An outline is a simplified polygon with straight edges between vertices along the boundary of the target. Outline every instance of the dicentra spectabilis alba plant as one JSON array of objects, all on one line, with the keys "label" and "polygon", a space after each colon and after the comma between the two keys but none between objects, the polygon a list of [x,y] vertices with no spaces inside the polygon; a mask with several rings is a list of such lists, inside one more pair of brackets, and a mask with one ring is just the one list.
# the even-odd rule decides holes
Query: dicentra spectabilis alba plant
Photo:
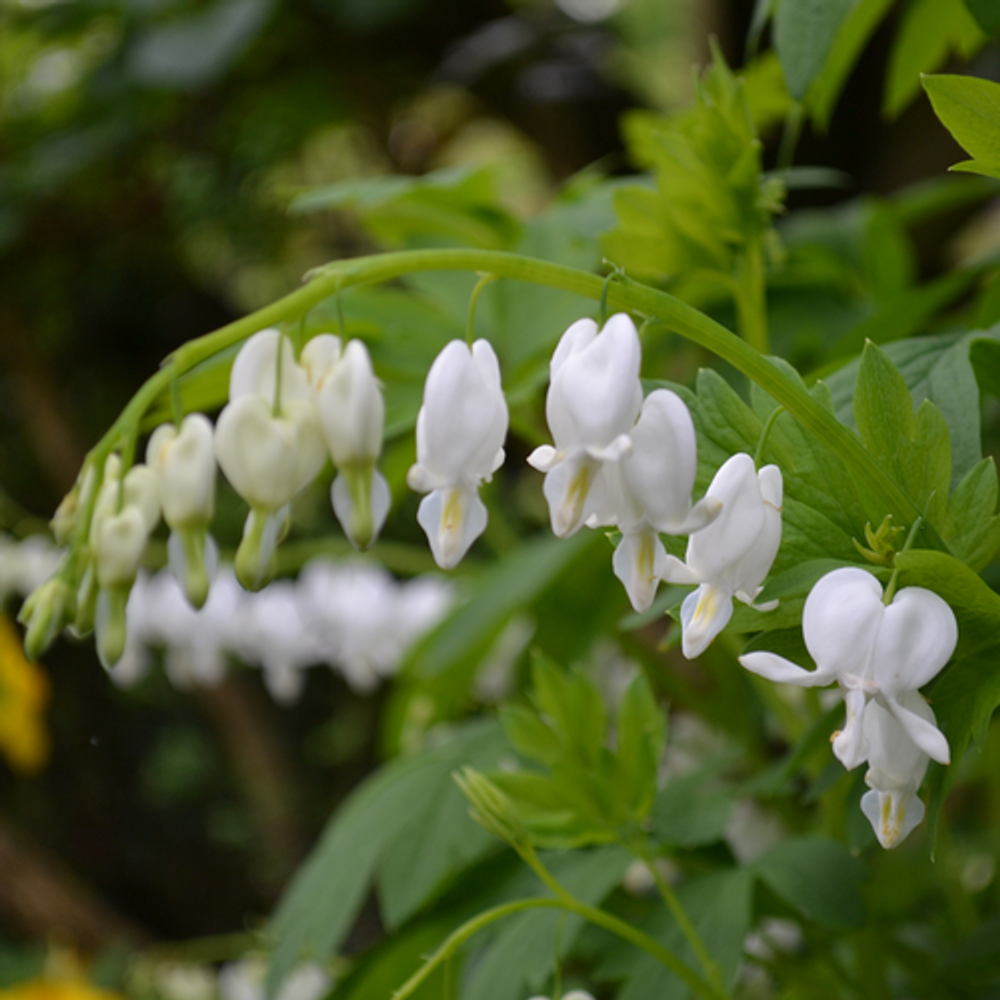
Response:
[{"label": "dicentra spectabilis alba plant", "polygon": [[504,460],[504,445],[508,424],[508,411],[501,385],[499,364],[491,344],[479,339],[470,346],[458,340],[450,342],[436,358],[428,373],[416,426],[417,460],[408,473],[408,483],[413,490],[427,493],[418,509],[418,522],[425,532],[437,565],[446,569],[455,567],[486,527],[488,512],[478,494],[480,482],[488,481]]},{"label": "dicentra spectabilis alba plant", "polygon": [[[387,519],[390,489],[376,468],[387,431],[386,477],[401,481],[414,420],[417,457],[406,479],[423,496],[417,517],[438,567],[455,568],[488,525],[496,557],[467,566],[455,611],[414,650],[411,612],[386,597],[387,581],[312,564],[327,512],[309,511],[303,543],[287,556],[301,581],[282,580],[250,604],[226,571],[199,614],[163,581],[133,589],[132,613],[177,680],[218,681],[228,654],[260,666],[276,699],[290,702],[305,693],[303,667],[325,661],[361,693],[406,662],[402,689],[392,694],[387,746],[402,752],[335,821],[272,924],[274,984],[306,953],[322,961],[339,949],[372,882],[389,927],[429,940],[463,887],[461,908],[482,904],[396,992],[408,998],[446,961],[475,996],[493,995],[478,975],[508,976],[497,995],[560,994],[561,970],[542,969],[531,948],[581,963],[571,982],[601,982],[601,995],[685,995],[728,1000],[739,990],[746,935],[778,904],[826,965],[814,981],[891,996],[913,950],[892,930],[850,952],[864,935],[864,864],[878,893],[893,885],[871,844],[896,848],[925,820],[932,842],[949,782],[999,702],[1000,598],[980,576],[1000,547],[997,474],[980,441],[978,381],[998,393],[995,356],[1000,335],[953,313],[947,332],[913,345],[887,320],[910,291],[904,229],[936,200],[924,196],[828,217],[830,232],[789,219],[784,257],[771,221],[783,209],[783,178],[766,172],[750,91],[719,61],[699,83],[695,108],[672,116],[638,115],[629,125],[630,150],[653,169],[639,184],[595,180],[600,196],[583,207],[609,215],[602,249],[615,259],[610,277],[521,255],[514,234],[493,234],[505,251],[430,248],[333,262],[285,299],[173,353],[93,450],[53,526],[67,550],[54,574],[24,605],[28,650],[36,655],[65,626],[84,634],[96,615],[100,656],[109,665],[126,646],[120,611],[157,517],[140,484],[155,472],[167,525],[203,537],[213,512],[204,417],[154,431],[146,470],[117,471],[155,418],[189,398],[221,410],[212,443],[218,464],[251,508],[235,563],[248,589],[267,583],[292,500],[333,458],[332,508],[355,548],[369,547]],[[818,272],[826,277],[812,293],[816,316],[841,285],[864,299],[864,328],[822,330],[833,346],[810,367],[847,362],[853,338],[869,332],[886,341],[812,385],[774,354],[790,342],[787,318],[770,343],[768,281],[799,294]],[[492,847],[465,828],[450,784],[455,773],[479,823],[510,846],[546,888],[532,893],[499,862],[482,878]],[[390,418],[366,346],[320,333],[335,297],[356,295],[385,382]],[[419,533],[394,520],[374,557],[410,574],[431,563]],[[854,784],[826,754],[828,697],[771,688],[767,679],[805,688],[837,684],[847,712],[832,751],[855,776]],[[493,339],[443,342],[465,322],[450,277],[434,287],[431,271],[478,272],[468,325]],[[644,389],[640,377],[678,380],[703,360],[662,337],[684,337],[732,367],[725,375],[703,369],[690,387]],[[475,320],[478,292],[499,278],[558,290],[552,309],[524,305],[512,283]],[[788,145],[816,97],[801,65],[821,59],[817,48],[789,76]],[[777,2],[776,38],[793,47],[806,17],[844,4]],[[479,496],[504,459],[507,430],[545,482],[527,473]],[[367,974],[399,959],[394,930],[387,944],[354,961],[346,990],[362,995]],[[480,681],[499,662],[514,694],[492,720]],[[608,529],[632,614],[584,527]],[[984,324],[996,317],[996,298],[969,291],[985,276],[980,263],[959,282]],[[460,216],[463,200],[435,177],[401,181],[410,198],[429,188]],[[671,649],[672,627],[651,612],[661,582],[681,630],[680,657]],[[462,947],[481,927],[503,919],[525,922],[468,953]],[[723,316],[730,297],[740,337],[695,307],[708,290]],[[547,352],[581,297],[600,302],[601,321],[578,319]],[[470,231],[483,236],[503,208],[476,204]],[[953,972],[971,939],[948,942],[940,982]],[[557,213],[543,217],[568,247],[584,241]],[[639,894],[618,893],[636,862],[649,877]],[[644,952],[640,963],[603,944],[605,931]],[[117,682],[138,673],[142,651],[118,660]],[[393,323],[382,319],[379,282],[391,282]],[[217,374],[240,343],[225,401]],[[566,913],[603,929],[579,942]],[[917,941],[945,940],[941,927],[922,926]],[[794,663],[801,639],[817,669]],[[841,252],[862,245],[866,271]],[[914,836],[894,864],[917,857]],[[674,706],[667,744],[666,696]]]}]

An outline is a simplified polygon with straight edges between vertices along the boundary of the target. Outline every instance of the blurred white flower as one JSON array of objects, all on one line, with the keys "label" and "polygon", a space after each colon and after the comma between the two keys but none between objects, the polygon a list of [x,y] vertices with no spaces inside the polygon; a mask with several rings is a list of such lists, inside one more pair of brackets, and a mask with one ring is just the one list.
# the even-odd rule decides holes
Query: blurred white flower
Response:
[{"label": "blurred white flower", "polygon": [[[250,957],[227,963],[219,970],[217,982],[220,1000],[266,1000],[266,986],[267,964],[260,958]],[[329,992],[333,985],[332,977],[315,963],[303,963],[296,967],[284,980],[276,996],[276,1000],[321,1000]]]},{"label": "blurred white flower", "polygon": [[478,496],[479,482],[489,479],[504,461],[503,445],[508,427],[508,412],[501,386],[499,364],[491,345],[479,339],[470,347],[460,340],[451,341],[436,358],[428,374],[416,426],[417,460],[407,475],[411,489],[428,493],[421,502],[417,519],[426,534],[435,560],[445,570],[457,565],[487,524],[487,509]]}]

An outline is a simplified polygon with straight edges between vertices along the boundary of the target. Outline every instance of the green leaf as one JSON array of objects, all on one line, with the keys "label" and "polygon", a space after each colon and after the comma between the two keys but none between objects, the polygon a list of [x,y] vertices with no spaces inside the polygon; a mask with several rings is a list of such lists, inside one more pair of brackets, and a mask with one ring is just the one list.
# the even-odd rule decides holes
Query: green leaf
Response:
[{"label": "green leaf", "polygon": [[672,777],[657,795],[651,813],[652,828],[651,836],[655,842],[689,848],[715,843],[723,838],[729,822],[734,804],[732,796],[716,783],[710,773],[699,771],[685,776]]},{"label": "green leaf", "polygon": [[439,170],[419,177],[387,176],[344,181],[309,191],[296,197],[289,208],[292,213],[307,213],[331,209],[351,209],[360,213],[366,225],[374,235],[392,245],[400,245],[415,237],[425,240],[429,236],[443,236],[468,246],[509,250],[519,235],[520,225],[498,204],[493,168],[464,166]]},{"label": "green leaf", "polygon": [[797,101],[804,98],[813,80],[820,75],[841,24],[854,6],[855,0],[781,0],[774,21],[774,44],[781,62],[789,92]]},{"label": "green leaf", "polygon": [[942,536],[953,555],[977,572],[991,562],[1000,546],[1000,519],[996,512],[998,493],[997,471],[993,460],[990,456],[971,468],[950,496],[945,522],[942,528]]},{"label": "green leaf", "polygon": [[923,83],[936,113],[960,145],[976,159],[990,169],[1000,168],[1000,84],[978,78],[952,75],[924,76]]},{"label": "green leaf", "polygon": [[507,738],[518,752],[529,759],[550,765],[561,756],[562,749],[559,739],[555,732],[533,712],[521,706],[513,705],[501,706],[500,717]]},{"label": "green leaf", "polygon": [[894,118],[920,93],[920,74],[934,72],[953,50],[959,52],[968,60],[986,41],[985,36],[961,0],[915,0],[905,10],[890,59],[882,112]]},{"label": "green leaf", "polygon": [[1000,705],[1000,597],[974,572],[954,558],[938,552],[917,550],[900,553],[896,556],[901,585],[926,587],[936,593],[950,605],[958,622],[958,644],[951,662],[926,691],[940,727],[948,740],[953,764],[947,768],[932,763],[929,779],[931,794],[928,812],[932,843],[945,796],[970,741],[982,742],[994,710]]},{"label": "green leaf", "polygon": [[666,740],[666,723],[664,711],[657,701],[649,684],[640,672],[628,684],[619,703],[616,728],[617,754],[625,787],[625,797],[632,802],[634,811],[644,815],[650,808],[656,789],[659,766]]},{"label": "green leaf", "polygon": [[990,37],[1000,33],[1000,6],[993,0],[964,0],[965,6],[975,19],[984,33]]},{"label": "green leaf", "polygon": [[813,118],[820,129],[825,130],[828,126],[842,90],[856,62],[873,34],[894,4],[892,0],[866,0],[855,4],[842,22],[825,61],[822,74],[814,79],[808,95],[808,107]]},{"label": "green leaf", "polygon": [[924,512],[929,522],[937,529],[943,524],[951,478],[951,446],[947,425],[940,411],[928,400],[924,400],[914,416],[911,395],[903,377],[883,351],[869,341],[862,356],[855,387],[853,406],[855,421],[867,449]]},{"label": "green leaf", "polygon": [[[940,409],[946,420],[952,447],[952,487],[981,459],[979,382],[989,391],[991,385],[992,359],[996,358],[996,389],[1000,394],[1000,345],[994,333],[977,331],[969,334],[949,334],[915,338],[885,345],[883,352],[904,377],[915,406],[928,398]],[[829,377],[827,381],[839,419],[850,426],[853,422],[852,401],[859,361],[854,361]]]},{"label": "green leaf", "polygon": [[[463,1000],[519,1000],[529,992],[538,992],[550,977],[556,960],[568,954],[585,926],[582,918],[555,910],[542,910],[523,913],[507,920],[486,948],[474,957],[471,974],[462,994]],[[615,847],[605,847],[587,851],[578,851],[562,856],[543,856],[542,860],[557,879],[577,898],[590,905],[599,905],[612,889],[619,885],[632,859],[625,851]],[[529,879],[520,895],[531,895],[532,880],[537,887],[537,881],[531,873],[525,872]]]},{"label": "green leaf", "polygon": [[[367,780],[328,822],[319,842],[285,891],[267,932],[273,943],[268,981],[269,996],[274,994],[294,965],[305,957],[321,961],[339,948],[351,927],[384,858],[388,857],[398,838],[419,840],[420,844],[408,852],[415,869],[404,874],[417,880],[420,889],[384,883],[394,914],[404,913],[423,902],[450,874],[493,845],[492,839],[482,837],[472,820],[446,801],[464,802],[450,775],[459,766],[495,767],[505,744],[498,726],[492,720],[467,724],[444,745],[431,751],[393,761]],[[448,819],[449,826],[436,825],[443,816]],[[433,799],[436,808],[426,808]]]},{"label": "green leaf", "polygon": [[[685,881],[676,891],[708,953],[721,969],[724,981],[731,989],[738,974],[743,952],[743,942],[750,928],[752,905],[753,873],[747,869],[731,869]],[[638,953],[631,946],[615,942],[594,974],[602,979],[624,980],[624,984],[616,995],[617,1000],[684,1000],[691,996],[689,988],[646,953]],[[660,905],[642,924],[642,928],[676,954],[692,968],[700,970],[700,966],[672,915]]]},{"label": "green leaf", "polygon": [[863,926],[865,913],[861,888],[865,875],[864,866],[841,845],[821,838],[788,839],[753,864],[753,871],[775,894],[807,919],[832,928],[849,928]]}]

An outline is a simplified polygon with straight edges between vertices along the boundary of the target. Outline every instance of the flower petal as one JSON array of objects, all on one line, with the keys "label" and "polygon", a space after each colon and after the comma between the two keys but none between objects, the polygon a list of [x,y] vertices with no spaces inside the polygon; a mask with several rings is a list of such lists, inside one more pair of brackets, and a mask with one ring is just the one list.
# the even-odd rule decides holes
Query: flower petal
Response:
[{"label": "flower petal", "polygon": [[686,597],[681,607],[682,637],[682,652],[686,658],[691,659],[701,654],[725,627],[732,615],[732,594],[706,583]]},{"label": "flower petal", "polygon": [[867,676],[873,645],[885,612],[882,602],[882,586],[873,575],[859,568],[846,567],[827,574],[814,586],[807,599],[803,611],[803,634],[807,648],[817,665],[828,675],[849,673],[859,676]]},{"label": "flower petal", "polygon": [[450,569],[458,564],[476,539],[485,529],[487,522],[487,511],[476,490],[459,486],[437,489],[425,496],[418,509],[418,522],[425,532],[435,560],[442,569]]},{"label": "flower petal", "polygon": [[956,647],[958,635],[956,619],[949,605],[935,593],[920,587],[909,587],[899,591],[886,611],[874,647],[874,670],[879,689],[887,698],[894,698],[904,691],[917,689],[936,676],[949,660]]}]

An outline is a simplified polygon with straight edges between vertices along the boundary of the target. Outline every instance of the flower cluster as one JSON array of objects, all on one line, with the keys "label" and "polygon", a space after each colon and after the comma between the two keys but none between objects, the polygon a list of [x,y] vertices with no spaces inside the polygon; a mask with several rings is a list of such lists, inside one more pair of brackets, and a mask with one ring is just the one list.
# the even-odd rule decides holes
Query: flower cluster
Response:
[{"label": "flower cluster", "polygon": [[307,667],[324,664],[342,675],[353,690],[365,694],[395,672],[408,649],[443,617],[454,601],[453,587],[440,577],[424,576],[401,584],[376,563],[351,561],[337,563],[317,558],[306,565],[296,581],[282,580],[255,594],[244,591],[229,567],[221,567],[203,609],[192,609],[175,577],[169,572],[138,576],[126,609],[129,639],[124,655],[111,669],[111,678],[122,687],[138,682],[149,669],[151,649],[162,649],[165,672],[177,688],[219,684],[231,657],[261,669],[269,692],[278,703],[291,704],[301,695]]},{"label": "flower cluster", "polygon": [[802,626],[805,644],[818,669],[811,672],[769,651],[748,653],[739,658],[744,667],[768,679],[808,687],[837,683],[844,697],[847,721],[832,741],[834,752],[848,770],[868,761],[866,781],[870,788],[861,805],[883,847],[898,845],[923,818],[924,808],[916,794],[930,759],[946,765],[950,762],[949,744],[936,725],[934,713],[918,690],[942,670],[957,646],[957,622],[949,605],[932,591],[917,587],[902,588],[886,606],[881,584],[870,572],[849,566],[827,574],[813,587],[804,606]]},{"label": "flower cluster", "polygon": [[[656,389],[643,399],[640,379],[641,349],[636,328],[627,314],[617,314],[600,330],[592,320],[579,320],[566,331],[553,354],[546,412],[554,443],[535,449],[528,461],[546,475],[543,489],[549,505],[552,528],[557,536],[568,537],[582,527],[616,526],[622,534],[613,558],[614,571],[624,585],[635,611],[649,609],[660,581],[699,585],[682,607],[683,651],[690,659],[702,653],[731,617],[733,596],[752,605],[779,549],[781,534],[782,476],[776,465],[757,470],[750,455],[735,454],[718,471],[704,498],[692,506],[691,497],[697,470],[697,442],[692,418],[681,398],[667,389]],[[691,535],[684,562],[667,553],[659,534]]]}]

